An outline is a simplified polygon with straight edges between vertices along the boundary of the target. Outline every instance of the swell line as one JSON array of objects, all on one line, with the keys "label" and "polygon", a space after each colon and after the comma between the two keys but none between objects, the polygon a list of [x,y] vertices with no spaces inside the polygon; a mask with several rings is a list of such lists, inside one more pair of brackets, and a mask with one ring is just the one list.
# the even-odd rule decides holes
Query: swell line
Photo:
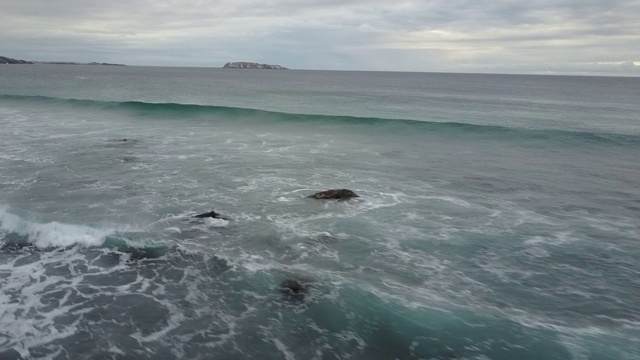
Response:
[{"label": "swell line", "polygon": [[216,118],[255,119],[275,121],[310,122],[356,124],[383,127],[410,127],[412,131],[421,131],[484,135],[503,136],[536,140],[583,141],[621,145],[640,145],[640,135],[611,133],[600,131],[595,132],[579,130],[535,129],[485,124],[475,124],[459,122],[447,122],[394,118],[363,117],[344,115],[330,115],[281,112],[249,108],[181,103],[158,103],[138,101],[110,101],[83,99],[75,99],[39,96],[0,94],[0,101],[34,102],[40,104],[54,104],[110,111],[125,111],[141,116],[180,118],[209,116]]}]

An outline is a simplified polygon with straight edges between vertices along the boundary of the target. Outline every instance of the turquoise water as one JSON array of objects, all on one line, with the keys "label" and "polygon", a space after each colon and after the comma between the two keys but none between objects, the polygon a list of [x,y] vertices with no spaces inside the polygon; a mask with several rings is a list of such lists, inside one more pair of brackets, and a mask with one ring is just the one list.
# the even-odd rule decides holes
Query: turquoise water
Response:
[{"label": "turquoise water", "polygon": [[[0,353],[0,358],[51,359],[215,359],[257,358],[322,359],[640,359],[640,179],[640,80],[631,78],[301,71],[256,71],[221,69],[19,65],[0,67]],[[326,203],[305,197],[329,188],[350,188],[362,197],[350,201]],[[286,296],[278,288],[286,279],[298,279],[309,286],[305,297]],[[230,219],[194,220],[193,216],[213,209]]]}]

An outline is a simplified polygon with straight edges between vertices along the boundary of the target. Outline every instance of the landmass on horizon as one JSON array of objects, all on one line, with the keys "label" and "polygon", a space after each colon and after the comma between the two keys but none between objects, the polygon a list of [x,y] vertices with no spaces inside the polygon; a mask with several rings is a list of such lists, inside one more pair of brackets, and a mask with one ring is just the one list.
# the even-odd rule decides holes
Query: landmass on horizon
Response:
[{"label": "landmass on horizon", "polygon": [[92,62],[88,63],[72,62],[67,62],[45,61],[31,61],[21,60],[0,56],[0,64],[46,64],[69,65],[97,65],[120,66],[126,66],[123,64],[106,63]]},{"label": "landmass on horizon", "polygon": [[275,65],[263,64],[251,62],[227,62],[223,67],[223,68],[246,69],[262,69],[285,70],[289,70],[289,69],[280,65]]},{"label": "landmass on horizon", "polygon": [[[74,62],[50,61],[31,61],[15,59],[7,57],[0,56],[0,64],[44,64],[67,65],[98,65],[121,66],[127,66],[123,64],[93,62],[88,63]],[[227,62],[222,68],[245,69],[261,69],[284,70],[290,70],[284,66],[278,65],[264,64],[252,62]]]},{"label": "landmass on horizon", "polygon": [[72,62],[65,62],[45,61],[34,61],[31,63],[36,64],[45,64],[66,65],[96,65],[117,66],[126,66],[125,64],[107,63],[92,62],[88,63]]},{"label": "landmass on horizon", "polygon": [[0,64],[33,64],[33,62],[23,60],[19,60],[11,58],[0,56]]}]

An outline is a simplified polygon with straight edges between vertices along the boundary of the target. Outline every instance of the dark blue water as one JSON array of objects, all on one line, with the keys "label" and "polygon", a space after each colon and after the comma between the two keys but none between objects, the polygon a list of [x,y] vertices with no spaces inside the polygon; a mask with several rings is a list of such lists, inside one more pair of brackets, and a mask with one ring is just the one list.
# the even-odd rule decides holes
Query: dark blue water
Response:
[{"label": "dark blue water", "polygon": [[[0,358],[51,359],[199,359],[222,358],[350,359],[640,359],[640,243],[640,164],[640,82],[635,78],[295,71],[80,66],[18,65],[0,69]],[[329,188],[349,188],[361,196],[349,201],[319,201],[305,197]],[[288,278],[305,284],[305,295],[292,296],[279,288]],[[195,214],[215,210],[228,219],[193,219]]]}]

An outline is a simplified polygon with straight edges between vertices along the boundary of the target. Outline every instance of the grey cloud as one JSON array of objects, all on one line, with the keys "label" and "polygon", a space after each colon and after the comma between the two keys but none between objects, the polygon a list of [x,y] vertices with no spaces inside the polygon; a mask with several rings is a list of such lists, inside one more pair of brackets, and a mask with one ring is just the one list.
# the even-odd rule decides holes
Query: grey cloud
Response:
[{"label": "grey cloud", "polygon": [[[253,0],[190,1],[166,0],[113,0],[109,2],[80,0],[3,0],[0,21],[3,25],[0,38],[5,56],[59,60],[64,56],[97,60],[156,65],[196,65],[209,66],[237,59],[282,63],[292,67],[307,68],[448,71],[490,71],[513,71],[518,68],[531,73],[534,69],[588,67],[580,64],[640,62],[637,46],[640,42],[640,0],[548,0],[526,1],[504,0],[429,0],[419,1],[355,0],[347,2],[336,0],[275,0],[268,2]],[[626,67],[633,75],[638,67]]]}]

